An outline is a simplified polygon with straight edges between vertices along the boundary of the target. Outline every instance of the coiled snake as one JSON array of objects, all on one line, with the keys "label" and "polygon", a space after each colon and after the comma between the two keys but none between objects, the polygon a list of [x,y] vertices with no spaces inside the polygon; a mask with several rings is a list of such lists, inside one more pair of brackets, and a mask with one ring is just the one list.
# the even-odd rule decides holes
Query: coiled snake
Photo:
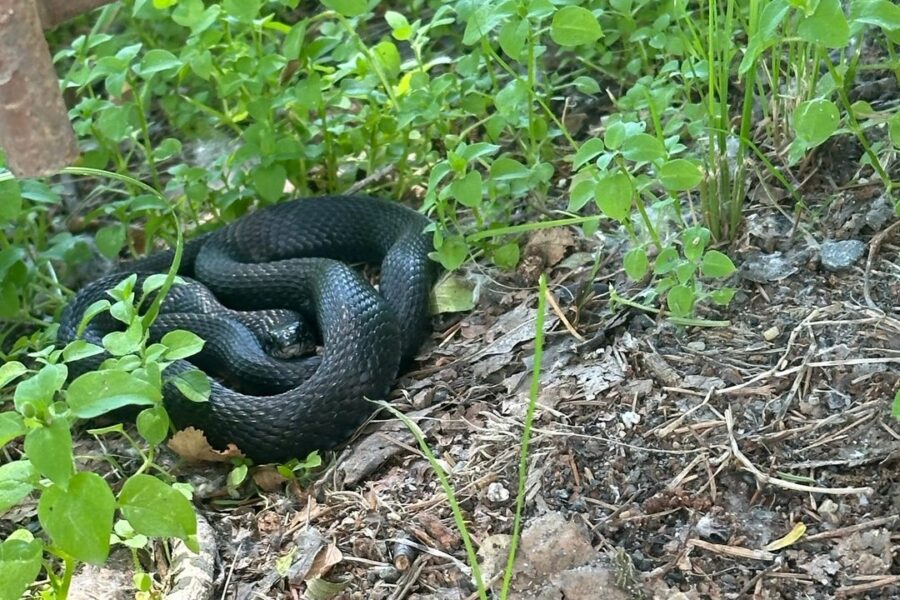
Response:
[{"label": "coiled snake", "polygon": [[[203,283],[229,310],[288,309],[317,324],[323,351],[286,379],[297,384],[282,392],[265,395],[285,384],[281,380],[266,387],[267,375],[261,376],[262,383],[243,381],[245,388],[258,386],[259,392],[236,391],[212,379],[209,403],[188,402],[171,382],[165,385],[164,398],[169,415],[179,429],[191,425],[203,430],[213,446],[222,448],[232,442],[254,461],[281,461],[340,444],[374,411],[367,399],[385,399],[400,368],[414,357],[429,328],[428,297],[438,269],[427,255],[432,248],[431,235],[424,232],[429,219],[397,203],[360,196],[336,196],[294,200],[263,208],[186,244],[180,274]],[[210,348],[197,363],[208,368],[222,355],[233,354],[244,370],[254,371],[253,351],[246,328],[212,312],[206,320],[194,313],[197,298],[190,286],[174,286],[164,303],[163,319],[189,330],[194,322]],[[174,256],[169,250],[126,265],[127,273],[103,277],[83,288],[63,311],[57,340],[63,344],[73,340],[85,309],[130,272],[148,273],[165,271]],[[343,261],[381,264],[379,292]],[[94,319],[82,336],[96,344],[109,329],[112,319]],[[194,368],[184,361],[176,361],[163,372],[166,377]],[[102,356],[79,362],[76,372],[97,367]],[[275,321],[282,316],[278,310],[268,311]]]}]

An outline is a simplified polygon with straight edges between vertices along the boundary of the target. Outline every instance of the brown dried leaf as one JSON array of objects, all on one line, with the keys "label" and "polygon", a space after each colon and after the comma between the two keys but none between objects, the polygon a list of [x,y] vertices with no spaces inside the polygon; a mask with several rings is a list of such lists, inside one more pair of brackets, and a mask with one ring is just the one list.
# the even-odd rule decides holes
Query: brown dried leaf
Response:
[{"label": "brown dried leaf", "polygon": [[423,512],[419,514],[417,518],[429,535],[435,542],[438,548],[445,551],[453,550],[460,542],[459,534],[453,529],[445,525],[442,521],[432,514]]},{"label": "brown dried leaf", "polygon": [[188,462],[229,462],[232,458],[244,456],[234,444],[229,444],[227,450],[221,451],[212,448],[203,432],[193,427],[187,427],[173,435],[167,444],[170,449]]},{"label": "brown dried leaf", "polygon": [[343,556],[340,550],[333,544],[329,544],[320,550],[304,578],[306,582],[323,576],[335,565],[339,563],[343,560]]},{"label": "brown dried leaf", "polygon": [[575,237],[569,228],[554,228],[537,230],[531,236],[524,249],[523,256],[540,256],[545,268],[553,267],[565,257],[568,249],[576,245]]},{"label": "brown dried leaf", "polygon": [[278,472],[277,469],[271,466],[264,466],[253,470],[252,477],[255,484],[264,491],[273,492],[280,490],[287,479]]}]

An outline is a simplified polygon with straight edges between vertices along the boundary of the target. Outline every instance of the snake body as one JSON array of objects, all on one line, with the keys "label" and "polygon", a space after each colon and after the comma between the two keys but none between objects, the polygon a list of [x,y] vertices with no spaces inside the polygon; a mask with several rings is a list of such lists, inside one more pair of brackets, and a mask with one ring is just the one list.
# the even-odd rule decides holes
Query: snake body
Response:
[{"label": "snake body", "polygon": [[[202,284],[228,309],[243,311],[267,310],[274,320],[284,319],[285,309],[298,313],[304,321],[317,323],[323,349],[320,355],[303,363],[283,381],[243,381],[243,387],[262,391],[238,391],[211,379],[210,402],[188,402],[171,382],[165,384],[164,395],[167,409],[176,427],[194,426],[204,431],[213,446],[223,448],[232,443],[257,462],[281,461],[340,444],[374,411],[368,399],[385,399],[400,368],[412,359],[426,336],[429,322],[428,299],[437,271],[428,254],[432,247],[427,218],[394,202],[359,196],[336,196],[294,200],[261,209],[186,244],[179,273]],[[197,330],[211,348],[199,361],[204,369],[213,366],[222,355],[236,354],[245,369],[255,370],[255,355],[244,329],[207,306],[205,319],[197,316],[197,305],[206,303],[187,289],[166,298],[160,321],[169,320],[168,325]],[[63,311],[58,336],[61,344],[74,340],[84,311],[128,273],[104,277],[83,288]],[[163,272],[172,261],[172,250],[130,263],[125,271],[141,273]],[[379,292],[345,262],[377,263],[381,266]],[[112,326],[110,317],[93,320],[82,337],[96,343]],[[165,368],[167,378],[195,368],[181,359]],[[75,373],[96,367],[103,356],[80,362]],[[277,365],[279,359],[261,358]],[[290,389],[270,394],[288,385]]]}]

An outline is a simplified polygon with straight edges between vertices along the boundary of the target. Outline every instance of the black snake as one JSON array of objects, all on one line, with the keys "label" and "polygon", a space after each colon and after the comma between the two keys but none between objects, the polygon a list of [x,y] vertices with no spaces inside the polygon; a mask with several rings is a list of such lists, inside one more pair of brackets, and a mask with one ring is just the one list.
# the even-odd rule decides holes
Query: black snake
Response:
[{"label": "black snake", "polygon": [[[242,393],[211,379],[212,392],[208,403],[188,402],[172,383],[165,384],[164,396],[168,412],[177,427],[194,426],[204,431],[213,446],[222,448],[232,442],[255,461],[281,461],[340,444],[374,411],[369,399],[385,399],[400,368],[413,358],[429,329],[428,299],[438,268],[427,256],[433,247],[426,217],[397,203],[360,196],[335,196],[294,200],[263,208],[186,244],[179,274],[203,283],[172,287],[158,323],[168,320],[165,326],[193,329],[208,342],[198,362],[203,369],[216,367],[223,355],[233,355],[245,372],[254,372],[258,360],[284,366],[285,379],[270,381],[265,373],[256,381],[243,381],[244,388],[258,391]],[[207,305],[202,293],[205,285],[227,308],[242,311],[269,310],[263,314],[270,322],[291,324],[285,308],[318,325],[322,354],[304,362],[271,358],[254,349],[248,328]],[[57,340],[64,344],[76,338],[78,324],[86,308],[128,273],[103,277],[83,288],[63,311]],[[130,263],[124,271],[141,273],[164,272],[173,258],[170,250]],[[344,262],[381,264],[379,292]],[[115,324],[113,318],[95,318],[81,337],[96,344]],[[168,377],[195,368],[184,361],[176,361],[163,372]],[[77,362],[73,374],[97,367],[104,355]],[[272,394],[288,384],[290,389]]]}]

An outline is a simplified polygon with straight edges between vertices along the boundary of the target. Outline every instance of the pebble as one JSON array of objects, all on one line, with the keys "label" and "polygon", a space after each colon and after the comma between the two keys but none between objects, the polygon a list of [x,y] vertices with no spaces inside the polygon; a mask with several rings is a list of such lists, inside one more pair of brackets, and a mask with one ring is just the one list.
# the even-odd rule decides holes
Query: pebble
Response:
[{"label": "pebble", "polygon": [[820,255],[822,266],[829,271],[838,272],[848,269],[862,257],[866,250],[866,244],[858,240],[844,240],[842,241],[827,241],[822,244],[820,250]]},{"label": "pebble", "polygon": [[488,487],[487,494],[486,494],[488,501],[497,504],[505,502],[509,499],[510,495],[509,491],[499,482],[493,482]]}]

